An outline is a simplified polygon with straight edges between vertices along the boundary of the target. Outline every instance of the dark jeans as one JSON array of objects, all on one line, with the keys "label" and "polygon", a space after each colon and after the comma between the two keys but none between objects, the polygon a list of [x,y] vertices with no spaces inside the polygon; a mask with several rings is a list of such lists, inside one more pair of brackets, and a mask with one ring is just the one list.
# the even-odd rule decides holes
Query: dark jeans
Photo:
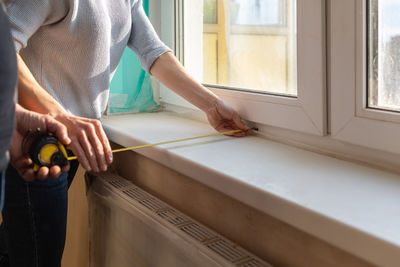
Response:
[{"label": "dark jeans", "polygon": [[78,161],[70,161],[70,172],[61,174],[58,179],[47,179],[43,181],[26,182],[20,177],[15,169],[10,164],[6,172],[5,201],[3,212],[3,222],[0,227],[0,267],[57,267],[61,266],[61,260],[64,248],[66,232],[66,225],[68,201],[68,189],[72,181],[78,167]]}]

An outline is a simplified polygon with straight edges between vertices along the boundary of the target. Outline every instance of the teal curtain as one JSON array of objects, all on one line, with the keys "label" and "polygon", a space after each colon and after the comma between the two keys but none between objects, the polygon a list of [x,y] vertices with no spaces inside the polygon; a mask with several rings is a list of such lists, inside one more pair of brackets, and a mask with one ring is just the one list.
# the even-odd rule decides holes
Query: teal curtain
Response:
[{"label": "teal curtain", "polygon": [[[152,88],[150,75],[143,70],[137,57],[129,48],[126,48],[115,74],[111,82],[110,87],[109,109],[109,113],[136,112],[150,112],[158,109],[159,108],[158,104],[154,101],[153,88]],[[149,4],[149,0],[143,0],[144,10],[148,16]]]}]

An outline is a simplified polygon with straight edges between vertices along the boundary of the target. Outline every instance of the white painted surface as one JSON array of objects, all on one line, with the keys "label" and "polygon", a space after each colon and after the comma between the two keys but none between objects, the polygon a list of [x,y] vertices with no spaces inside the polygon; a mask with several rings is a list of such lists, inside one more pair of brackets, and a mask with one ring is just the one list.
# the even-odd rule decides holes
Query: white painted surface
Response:
[{"label": "white painted surface", "polygon": [[[398,266],[400,259],[400,176],[386,172],[306,151],[253,136],[242,138],[234,138],[222,136],[144,149],[136,151],[196,180],[326,241],[334,245],[380,266]],[[207,134],[215,131],[206,124],[174,116],[170,113],[154,113],[150,114],[125,115],[115,116],[104,119],[103,124],[110,139],[124,147]]]},{"label": "white painted surface", "polygon": [[[321,136],[326,135],[326,85],[325,78],[326,74],[325,65],[325,1],[317,0],[297,0],[297,55],[298,69],[297,78],[298,95],[297,99],[279,97],[248,92],[239,92],[214,88],[213,91],[237,110],[241,111],[242,118],[259,123],[312,134]],[[202,18],[198,12],[203,10],[199,1],[185,1],[185,25],[191,25],[185,28],[185,69],[201,82],[202,64],[202,53],[199,49],[202,44]],[[160,86],[160,102],[189,108],[197,109],[185,100],[164,86]],[[163,20],[161,39],[168,45],[173,38],[173,20]],[[172,17],[171,9],[166,7],[172,4],[167,4],[162,10],[162,17]]]},{"label": "white painted surface", "polygon": [[330,117],[332,138],[342,141],[374,149],[381,150],[391,153],[400,154],[400,146],[398,141],[400,133],[400,114],[396,112],[391,112],[375,110],[368,108],[366,104],[367,82],[368,78],[366,72],[367,59],[366,32],[366,1],[360,0],[336,0],[329,2],[328,8],[330,12],[329,33],[330,31],[330,54],[329,58],[330,72],[330,93],[331,119]]}]

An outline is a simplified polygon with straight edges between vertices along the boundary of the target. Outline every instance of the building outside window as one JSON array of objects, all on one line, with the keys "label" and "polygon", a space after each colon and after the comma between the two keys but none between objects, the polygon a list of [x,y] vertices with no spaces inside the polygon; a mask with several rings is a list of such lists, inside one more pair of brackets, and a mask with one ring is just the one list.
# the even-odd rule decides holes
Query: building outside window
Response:
[{"label": "building outside window", "polygon": [[203,0],[204,11],[203,24],[203,83],[209,84],[234,87],[243,89],[297,96],[296,77],[296,37],[295,0]]}]

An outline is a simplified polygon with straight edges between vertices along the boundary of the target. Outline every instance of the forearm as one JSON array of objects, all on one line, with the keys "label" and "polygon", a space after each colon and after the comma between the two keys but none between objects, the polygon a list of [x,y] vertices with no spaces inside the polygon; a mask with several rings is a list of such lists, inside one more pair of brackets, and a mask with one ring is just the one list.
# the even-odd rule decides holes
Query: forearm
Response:
[{"label": "forearm", "polygon": [[179,62],[170,51],[159,57],[153,64],[150,70],[151,74],[166,86],[202,110],[206,111],[215,106],[219,99],[215,94],[203,86],[187,73]]},{"label": "forearm", "polygon": [[45,90],[41,86],[36,80],[27,66],[19,54],[17,54],[18,66],[19,71],[18,90],[18,101],[20,105],[30,110],[37,111],[35,112],[46,114],[50,113],[56,115],[62,114],[66,112],[62,106]]},{"label": "forearm", "polygon": [[[19,95],[18,100],[22,107],[43,114],[51,114],[46,117],[50,117],[65,125],[71,142],[70,146],[84,168],[89,171],[92,170],[96,172],[107,170],[107,165],[112,162],[112,154],[110,145],[101,124],[98,120],[71,115],[45,90],[41,86],[35,79],[21,57],[17,55],[18,59],[19,75],[18,89]],[[31,129],[35,129],[32,125]],[[86,103],[89,105],[92,103]]]},{"label": "forearm", "polygon": [[[16,129],[19,133],[23,135],[28,131],[30,130],[35,131],[36,129],[41,127],[40,125],[44,119],[44,115],[42,115],[26,109],[19,104],[17,103],[15,107]],[[31,116],[31,115],[36,114],[35,116]],[[45,130],[47,129],[43,129],[41,130]]]}]

